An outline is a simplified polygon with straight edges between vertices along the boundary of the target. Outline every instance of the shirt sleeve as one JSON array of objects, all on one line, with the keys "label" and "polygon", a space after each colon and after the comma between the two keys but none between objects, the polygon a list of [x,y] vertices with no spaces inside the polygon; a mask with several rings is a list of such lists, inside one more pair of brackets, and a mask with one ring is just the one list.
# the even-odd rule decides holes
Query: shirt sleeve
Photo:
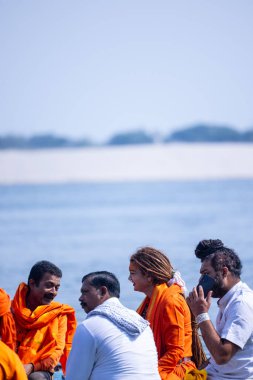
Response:
[{"label": "shirt sleeve", "polygon": [[166,304],[164,311],[162,325],[163,336],[165,349],[165,353],[161,357],[158,362],[159,368],[159,372],[162,379],[167,377],[169,373],[173,372],[178,362],[184,355],[184,338],[185,334],[184,329],[184,311],[182,303],[173,296],[173,301]]},{"label": "shirt sleeve", "polygon": [[44,346],[43,351],[47,351],[48,352],[42,354],[40,359],[34,363],[34,370],[37,371],[48,371],[53,372],[56,365],[58,364],[61,357],[63,353],[65,345],[65,340],[67,328],[67,317],[66,315],[62,315],[58,317],[57,326],[57,330],[55,334],[55,339],[57,343],[55,347],[53,348]]},{"label": "shirt sleeve", "polygon": [[228,310],[229,314],[226,322],[222,330],[221,338],[225,339],[233,343],[243,349],[245,345],[252,334],[253,326],[252,309],[247,302],[241,300],[241,301],[234,302]]},{"label": "shirt sleeve", "polygon": [[95,360],[96,346],[95,340],[93,336],[89,330],[82,324],[77,327],[76,332],[74,336],[72,347],[67,363],[66,380],[89,380],[94,364]]}]

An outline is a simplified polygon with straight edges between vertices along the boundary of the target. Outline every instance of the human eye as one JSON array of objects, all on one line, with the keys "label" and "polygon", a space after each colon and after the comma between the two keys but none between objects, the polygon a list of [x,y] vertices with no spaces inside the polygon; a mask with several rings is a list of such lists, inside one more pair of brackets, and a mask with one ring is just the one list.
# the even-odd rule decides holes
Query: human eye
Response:
[{"label": "human eye", "polygon": [[46,288],[50,288],[54,287],[54,284],[51,282],[46,282],[45,285]]}]

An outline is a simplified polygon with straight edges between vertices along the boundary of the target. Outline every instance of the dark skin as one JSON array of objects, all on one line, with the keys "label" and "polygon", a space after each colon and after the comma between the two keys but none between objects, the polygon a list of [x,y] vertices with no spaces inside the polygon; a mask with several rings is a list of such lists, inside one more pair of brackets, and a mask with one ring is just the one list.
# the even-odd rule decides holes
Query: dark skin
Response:
[{"label": "dark skin", "polygon": [[[38,306],[50,304],[57,294],[60,286],[60,278],[47,272],[43,276],[38,285],[37,286],[33,278],[29,280],[29,291],[27,295],[26,302],[26,306],[33,312]],[[29,363],[24,365],[25,371],[28,376],[33,372],[33,364]]]},{"label": "dark skin", "polygon": [[91,285],[88,279],[86,279],[82,284],[81,290],[81,295],[79,299],[81,306],[84,310],[87,313],[94,309],[96,307],[100,305],[111,297],[111,296],[106,286],[101,286],[97,288]]},{"label": "dark skin", "polygon": [[[208,313],[211,303],[211,297],[215,297],[220,298],[228,292],[234,285],[240,281],[240,278],[235,277],[229,270],[227,267],[223,267],[220,273],[216,273],[210,262],[206,259],[202,264],[200,272],[202,274],[207,274],[217,280],[217,285],[215,289],[215,295],[211,290],[208,294],[206,298],[204,298],[204,293],[201,285],[198,293],[195,286],[187,298],[187,302],[196,318],[196,316],[203,313]],[[209,351],[217,364],[226,364],[234,355],[238,351],[239,347],[233,343],[225,339],[221,339],[215,328],[210,320],[208,320],[200,323],[199,325],[203,339]]]}]

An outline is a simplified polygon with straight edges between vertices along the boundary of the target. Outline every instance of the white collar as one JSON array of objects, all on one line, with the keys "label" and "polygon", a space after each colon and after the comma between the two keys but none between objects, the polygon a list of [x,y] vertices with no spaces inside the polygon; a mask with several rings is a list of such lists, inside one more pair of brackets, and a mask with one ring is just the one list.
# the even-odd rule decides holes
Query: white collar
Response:
[{"label": "white collar", "polygon": [[242,283],[242,281],[240,281],[234,285],[223,297],[218,300],[218,305],[221,310],[224,310],[227,305],[237,290],[241,287]]}]

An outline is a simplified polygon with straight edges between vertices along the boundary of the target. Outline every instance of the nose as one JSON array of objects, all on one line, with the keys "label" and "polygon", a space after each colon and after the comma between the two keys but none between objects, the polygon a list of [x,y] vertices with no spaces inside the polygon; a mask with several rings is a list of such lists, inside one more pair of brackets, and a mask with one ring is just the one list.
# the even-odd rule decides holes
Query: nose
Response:
[{"label": "nose", "polygon": [[54,287],[53,287],[51,291],[52,292],[54,296],[56,296],[58,292],[58,288]]},{"label": "nose", "polygon": [[132,282],[131,274],[129,274],[128,279],[128,280]]}]

